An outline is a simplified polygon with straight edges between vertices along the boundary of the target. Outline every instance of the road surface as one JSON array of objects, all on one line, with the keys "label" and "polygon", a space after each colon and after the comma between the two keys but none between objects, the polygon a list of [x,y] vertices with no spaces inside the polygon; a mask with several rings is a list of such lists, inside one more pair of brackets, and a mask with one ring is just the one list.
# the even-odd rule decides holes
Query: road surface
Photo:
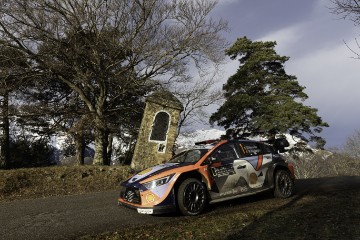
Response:
[{"label": "road surface", "polygon": [[[51,197],[42,199],[19,200],[0,203],[0,238],[5,240],[10,239],[73,239],[81,236],[97,234],[108,231],[115,231],[130,226],[175,221],[185,217],[175,214],[158,216],[142,215],[133,210],[118,206],[117,201],[118,191],[105,191],[107,192],[91,193],[80,195]],[[360,189],[360,177],[337,177],[335,178],[325,178],[298,180],[296,181],[297,191],[296,195],[304,195],[321,193],[354,188]],[[235,207],[231,204],[221,203],[211,207],[210,211],[216,214],[220,214],[229,208]]]}]

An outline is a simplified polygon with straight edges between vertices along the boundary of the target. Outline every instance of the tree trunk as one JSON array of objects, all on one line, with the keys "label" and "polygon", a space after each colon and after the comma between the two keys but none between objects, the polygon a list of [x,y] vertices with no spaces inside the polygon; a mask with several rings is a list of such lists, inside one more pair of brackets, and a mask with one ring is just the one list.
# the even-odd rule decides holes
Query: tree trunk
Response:
[{"label": "tree trunk", "polygon": [[3,97],[2,116],[3,114],[2,121],[3,134],[1,144],[0,165],[0,168],[5,168],[8,162],[9,162],[10,150],[10,132],[9,125],[10,127],[9,118],[9,109],[8,105],[9,101],[9,91],[5,90],[4,93]]},{"label": "tree trunk", "polygon": [[78,133],[81,135],[77,135],[75,138],[76,154],[76,159],[77,165],[84,165],[85,149],[86,146],[85,143],[84,137],[82,133]]},{"label": "tree trunk", "polygon": [[94,165],[104,165],[108,164],[107,154],[108,140],[108,136],[109,134],[106,127],[105,123],[97,116],[95,118],[95,130],[94,134],[95,142],[95,154],[93,162]]},{"label": "tree trunk", "polygon": [[107,162],[104,164],[109,165],[111,164],[111,160],[113,151],[113,146],[112,148],[113,142],[113,134],[109,134],[108,137],[107,155]]}]

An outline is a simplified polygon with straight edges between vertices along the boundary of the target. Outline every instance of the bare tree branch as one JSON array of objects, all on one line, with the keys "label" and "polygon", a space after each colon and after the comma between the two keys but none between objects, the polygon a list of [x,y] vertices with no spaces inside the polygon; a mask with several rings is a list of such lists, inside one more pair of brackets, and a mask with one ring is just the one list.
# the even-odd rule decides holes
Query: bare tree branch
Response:
[{"label": "bare tree branch", "polygon": [[[0,7],[0,36],[7,45],[24,52],[33,63],[34,67],[45,76],[64,83],[77,94],[78,98],[92,114],[96,149],[95,162],[102,163],[106,160],[107,136],[110,130],[110,117],[114,117],[115,110],[122,114],[120,108],[127,109],[129,99],[143,97],[150,89],[145,87],[160,85],[168,86],[176,82],[180,83],[194,69],[203,69],[210,63],[220,63],[224,57],[223,51],[227,44],[219,34],[228,27],[224,21],[215,21],[208,16],[216,4],[215,0],[122,0],[97,0],[91,1],[79,0],[2,0]],[[206,105],[207,103],[191,100],[197,105]],[[200,107],[193,107],[194,111]]]}]

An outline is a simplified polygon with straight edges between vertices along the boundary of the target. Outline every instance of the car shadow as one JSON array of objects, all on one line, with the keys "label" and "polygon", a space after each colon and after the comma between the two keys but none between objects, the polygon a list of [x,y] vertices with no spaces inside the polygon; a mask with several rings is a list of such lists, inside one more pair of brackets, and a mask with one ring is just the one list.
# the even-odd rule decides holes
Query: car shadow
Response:
[{"label": "car shadow", "polygon": [[[355,189],[360,189],[360,177],[354,176],[344,176],[340,177],[327,177],[323,178],[303,179],[299,179],[295,180],[295,184],[296,188],[294,196],[291,199],[284,207],[285,208],[289,207],[293,205],[305,196],[320,196],[318,195],[328,196],[337,191],[343,191]],[[250,204],[256,204],[270,199],[274,199],[273,190],[269,190],[253,195],[251,195],[212,204],[208,204],[205,210],[201,215],[214,214],[224,211],[231,211],[233,207],[246,207]],[[167,218],[175,217],[176,218],[187,217],[189,216],[184,216],[178,211],[170,213],[154,215],[154,217]]]},{"label": "car shadow", "polygon": [[[298,192],[291,199],[288,203],[272,210],[257,218],[251,223],[242,227],[244,223],[239,223],[239,228],[231,232],[226,239],[307,239],[360,239],[360,232],[358,225],[360,218],[360,209],[359,205],[360,199],[360,177],[345,177],[339,177],[297,180]],[[255,200],[258,198],[252,199],[247,200]]]}]

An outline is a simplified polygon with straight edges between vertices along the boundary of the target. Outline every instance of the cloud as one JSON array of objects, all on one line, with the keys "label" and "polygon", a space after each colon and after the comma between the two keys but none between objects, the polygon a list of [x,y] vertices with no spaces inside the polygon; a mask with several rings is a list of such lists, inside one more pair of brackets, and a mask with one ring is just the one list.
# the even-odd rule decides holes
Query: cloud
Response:
[{"label": "cloud", "polygon": [[[340,36],[336,38],[332,37],[327,38],[327,33],[323,32],[324,38],[321,38],[321,32],[314,36],[308,36],[309,32],[305,30],[310,27],[308,23],[302,23],[288,28],[279,30],[261,38],[261,40],[276,40],[278,44],[276,48],[277,52],[282,55],[290,56],[290,60],[286,64],[286,69],[287,73],[297,76],[299,83],[306,87],[305,92],[309,95],[309,99],[304,104],[317,108],[321,117],[330,124],[330,128],[324,131],[323,137],[328,141],[328,146],[337,146],[342,145],[355,129],[360,128],[358,121],[360,117],[360,113],[355,106],[360,100],[360,95],[357,90],[360,89],[359,72],[360,60],[354,60],[353,55],[343,42]],[[354,39],[350,37],[355,31],[352,29],[348,28],[346,39],[348,38],[347,44],[360,52]]]},{"label": "cloud", "polygon": [[[360,118],[360,113],[354,113],[353,108],[348,106],[356,102],[360,102],[360,94],[358,94],[358,90],[360,87],[360,81],[358,81],[359,70],[360,61],[350,58],[351,53],[344,44],[340,44],[332,48],[325,48],[308,54],[300,58],[291,60],[287,66],[287,71],[290,72],[298,77],[299,82],[307,87],[306,93],[307,92],[313,100],[309,99],[312,104],[317,106],[328,115],[333,115],[340,119],[341,118],[340,114],[333,114],[336,112],[349,115],[358,114]],[[350,44],[354,44],[352,41]]]},{"label": "cloud", "polygon": [[[348,26],[340,31],[346,36],[336,35],[336,28],[333,28],[334,33],[329,33],[323,17],[312,23],[313,31],[308,30],[312,25],[309,21],[299,23],[270,33],[256,41],[277,41],[276,51],[281,55],[290,56],[290,59],[285,66],[287,73],[297,76],[299,84],[306,87],[305,92],[308,94],[309,98],[304,104],[318,109],[318,113],[330,126],[322,135],[328,142],[327,146],[339,146],[345,143],[346,140],[355,130],[360,128],[358,121],[360,117],[360,113],[355,106],[360,100],[360,95],[357,90],[360,89],[359,73],[360,60],[355,60],[351,51],[347,48],[342,39],[347,38],[347,44],[360,52],[354,38],[356,29]],[[334,22],[334,27],[339,27],[340,23]]]},{"label": "cloud", "polygon": [[[220,0],[217,14],[228,18],[232,27],[231,40],[245,35],[255,41],[277,41],[276,51],[281,55],[291,57],[285,67],[287,73],[297,76],[299,83],[306,87],[305,91],[310,98],[304,104],[317,108],[321,117],[330,124],[330,128],[325,130],[323,136],[328,142],[328,146],[342,145],[355,129],[360,129],[359,120],[360,116],[357,105],[360,100],[359,88],[360,88],[359,72],[360,61],[350,57],[354,56],[344,43],[344,40],[350,46],[357,50],[357,45],[354,39],[358,36],[359,28],[349,21],[339,20],[338,16],[331,14],[329,0],[305,1],[297,2],[297,6],[291,2],[278,0],[256,5],[259,1],[248,1]],[[230,61],[225,65],[222,83],[225,83],[229,76],[233,75],[239,66],[238,61]],[[280,5],[284,6],[278,9]]]},{"label": "cloud", "polygon": [[254,41],[276,41],[277,43],[276,50],[279,54],[283,55],[287,55],[294,51],[294,46],[298,45],[298,44],[303,36],[303,31],[301,30],[305,27],[302,25],[295,25],[293,26],[278,30],[260,38]]},{"label": "cloud", "polygon": [[227,5],[241,2],[241,0],[219,0],[218,3],[218,5]]}]

